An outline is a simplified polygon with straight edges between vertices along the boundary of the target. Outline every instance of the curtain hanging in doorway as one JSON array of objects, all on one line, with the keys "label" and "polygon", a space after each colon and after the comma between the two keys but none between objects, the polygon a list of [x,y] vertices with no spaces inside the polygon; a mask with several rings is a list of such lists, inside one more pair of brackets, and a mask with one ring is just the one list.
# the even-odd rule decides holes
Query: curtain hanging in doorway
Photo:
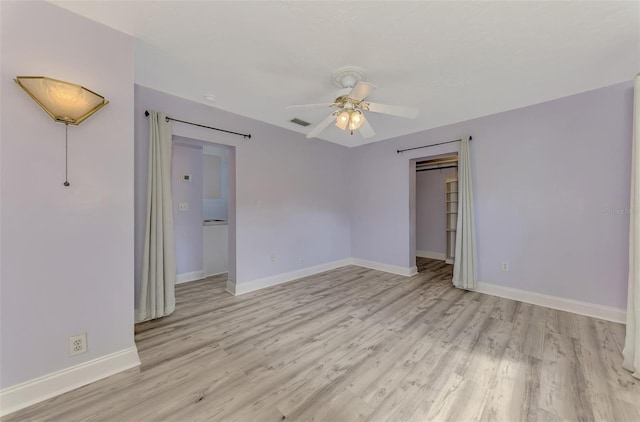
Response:
[{"label": "curtain hanging in doorway", "polygon": [[458,168],[458,211],[456,235],[455,256],[453,276],[453,282],[456,287],[464,289],[475,289],[477,286],[477,267],[473,196],[469,147],[469,142],[470,138],[468,136],[462,138],[460,145]]},{"label": "curtain hanging in doorway", "polygon": [[626,333],[625,346],[623,352],[624,359],[623,367],[632,373],[636,378],[640,378],[640,217],[640,114],[640,75],[635,77],[634,90],[634,100],[632,156],[631,196],[630,211],[629,265],[628,298]]},{"label": "curtain hanging in doorway", "polygon": [[163,113],[151,111],[149,117],[150,130],[148,174],[147,187],[147,204],[145,236],[139,301],[136,313],[136,322],[157,318],[168,315],[175,310],[175,294],[174,290],[176,274],[172,203],[171,194],[171,178],[172,126]]}]

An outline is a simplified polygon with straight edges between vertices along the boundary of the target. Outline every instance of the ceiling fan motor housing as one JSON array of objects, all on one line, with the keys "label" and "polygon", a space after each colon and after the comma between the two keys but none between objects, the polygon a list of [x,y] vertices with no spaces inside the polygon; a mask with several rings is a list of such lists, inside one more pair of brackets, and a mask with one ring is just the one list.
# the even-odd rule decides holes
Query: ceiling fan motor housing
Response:
[{"label": "ceiling fan motor housing", "polygon": [[346,66],[335,71],[333,75],[333,83],[337,86],[341,88],[353,88],[357,83],[366,79],[366,75],[363,69],[353,66]]}]

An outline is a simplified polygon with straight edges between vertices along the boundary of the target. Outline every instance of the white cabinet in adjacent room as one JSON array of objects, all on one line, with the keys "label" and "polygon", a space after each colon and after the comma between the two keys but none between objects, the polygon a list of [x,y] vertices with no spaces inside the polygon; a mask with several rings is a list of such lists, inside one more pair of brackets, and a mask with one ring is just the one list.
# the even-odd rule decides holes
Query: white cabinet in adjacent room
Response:
[{"label": "white cabinet in adjacent room", "polygon": [[203,227],[204,233],[204,266],[205,276],[209,276],[224,273],[228,271],[228,228],[226,220],[225,222],[205,222]]}]

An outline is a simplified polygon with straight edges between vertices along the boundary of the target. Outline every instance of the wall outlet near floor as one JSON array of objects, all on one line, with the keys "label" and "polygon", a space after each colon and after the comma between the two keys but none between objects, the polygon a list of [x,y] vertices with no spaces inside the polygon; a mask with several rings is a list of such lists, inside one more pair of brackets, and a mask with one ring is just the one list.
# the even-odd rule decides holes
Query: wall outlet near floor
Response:
[{"label": "wall outlet near floor", "polygon": [[180,202],[182,203],[179,203],[179,211],[188,211],[188,203],[184,202]]},{"label": "wall outlet near floor", "polygon": [[501,270],[504,272],[508,272],[509,270],[509,265],[508,261],[503,261],[501,265]]},{"label": "wall outlet near floor", "polygon": [[299,265],[303,265],[303,260],[301,257],[298,262],[299,262]]},{"label": "wall outlet near floor", "polygon": [[69,337],[69,356],[73,356],[79,354],[87,352],[87,333],[82,333],[82,334],[74,336]]},{"label": "wall outlet near floor", "polygon": [[276,256],[275,254],[271,254],[270,258],[271,262],[275,262],[276,260]]}]

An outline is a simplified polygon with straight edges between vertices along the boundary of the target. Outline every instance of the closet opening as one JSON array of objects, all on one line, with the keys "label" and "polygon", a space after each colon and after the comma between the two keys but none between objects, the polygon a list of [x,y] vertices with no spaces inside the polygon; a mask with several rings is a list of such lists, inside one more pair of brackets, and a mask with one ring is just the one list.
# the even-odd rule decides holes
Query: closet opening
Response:
[{"label": "closet opening", "polygon": [[415,159],[415,231],[414,235],[417,272],[431,271],[435,270],[451,272],[454,264],[458,205],[458,153],[448,153],[443,155],[432,156]]}]

